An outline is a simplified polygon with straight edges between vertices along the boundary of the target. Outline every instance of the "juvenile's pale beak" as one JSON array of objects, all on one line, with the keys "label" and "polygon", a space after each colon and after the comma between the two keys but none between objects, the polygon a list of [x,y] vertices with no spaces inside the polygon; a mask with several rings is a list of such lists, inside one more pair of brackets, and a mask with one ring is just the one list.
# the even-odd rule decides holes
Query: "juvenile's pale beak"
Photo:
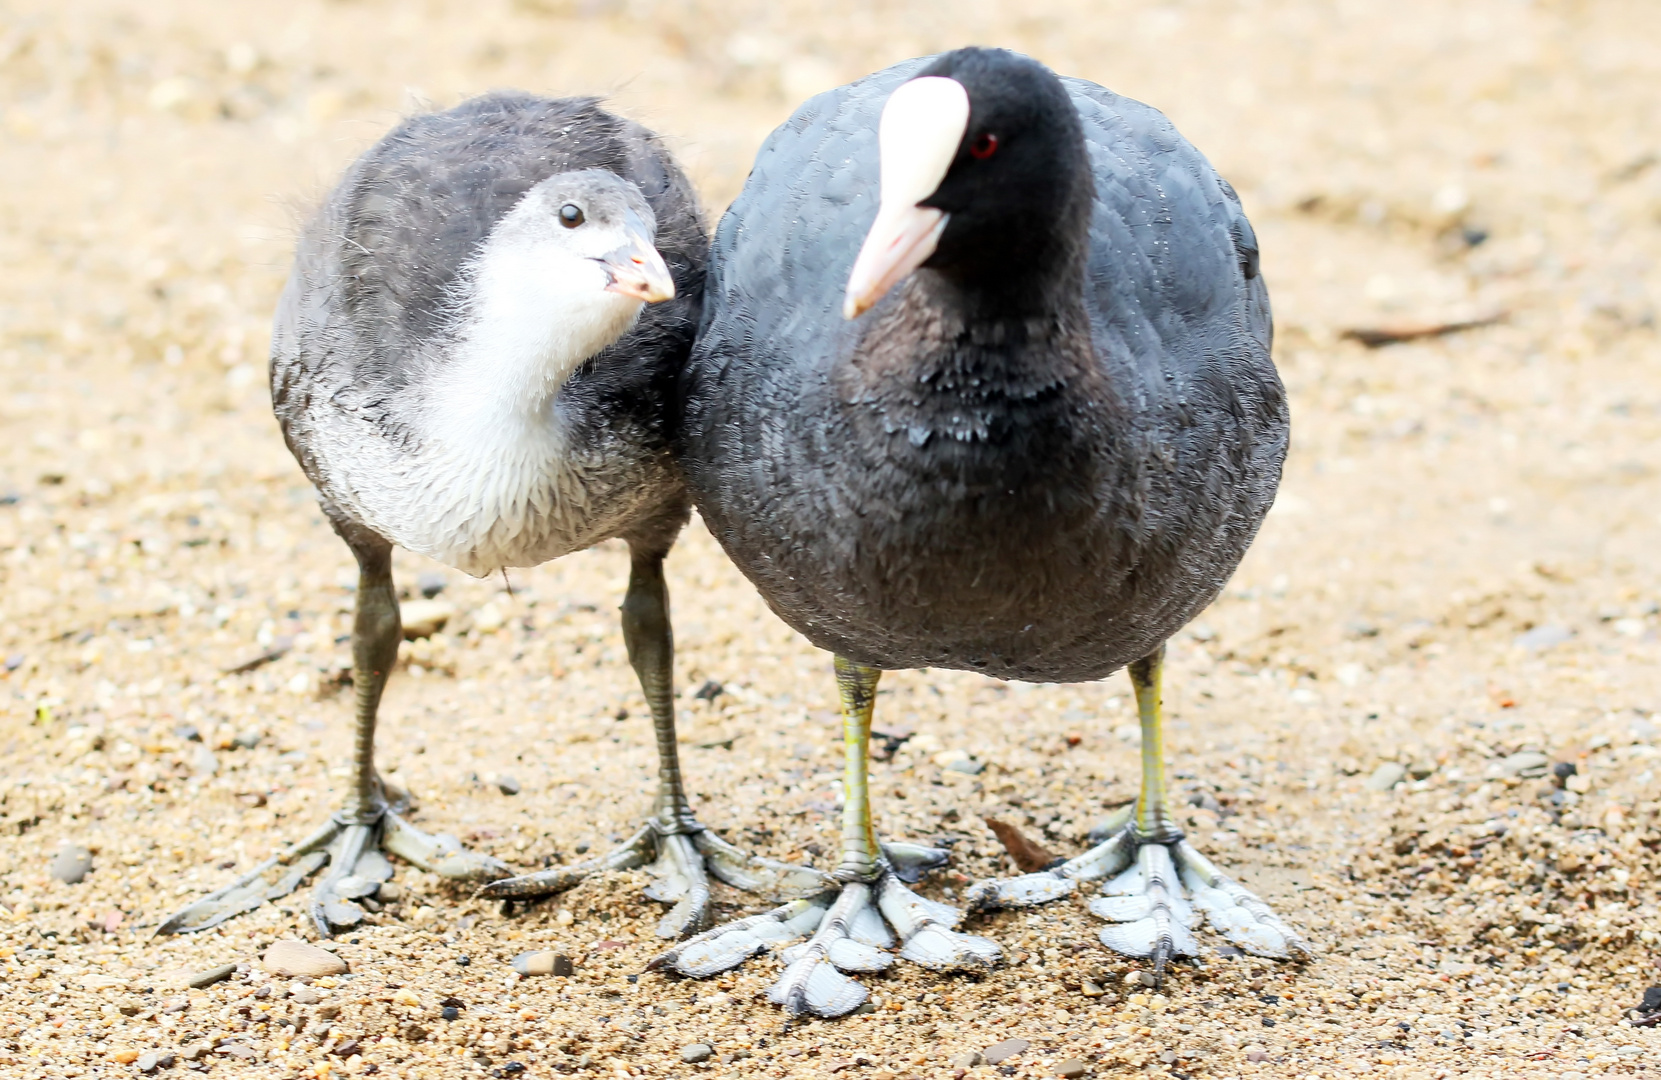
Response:
[{"label": "juvenile's pale beak", "polygon": [[676,293],[674,282],[668,268],[644,224],[631,215],[626,227],[629,242],[601,257],[600,261],[610,278],[605,290],[653,303],[672,299]]},{"label": "juvenile's pale beak", "polygon": [[851,270],[844,301],[844,318],[854,319],[877,303],[886,293],[924,263],[934,252],[950,216],[939,209],[918,205],[936,191],[949,170],[969,122],[970,105],[965,87],[950,78],[927,76],[903,84],[891,94],[883,109],[878,136],[880,159],[880,202],[878,212]]}]

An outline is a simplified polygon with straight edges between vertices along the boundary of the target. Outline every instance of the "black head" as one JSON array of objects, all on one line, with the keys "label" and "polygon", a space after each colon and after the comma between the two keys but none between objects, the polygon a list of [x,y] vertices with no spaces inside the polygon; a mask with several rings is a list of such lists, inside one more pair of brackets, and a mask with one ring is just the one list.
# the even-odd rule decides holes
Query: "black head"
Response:
[{"label": "black head", "polygon": [[918,75],[947,77],[961,84],[969,96],[970,116],[956,155],[940,186],[919,204],[944,211],[950,216],[933,254],[923,265],[951,276],[969,279],[1033,272],[1070,260],[1070,249],[1082,250],[1093,186],[1082,128],[1075,107],[1059,77],[1039,62],[1003,49],[965,48],[941,56]]},{"label": "black head", "polygon": [[850,276],[845,312],[855,318],[915,268],[928,268],[994,306],[1022,308],[1045,302],[1055,282],[1082,275],[1094,183],[1079,115],[1062,81],[1043,64],[1005,49],[966,48],[940,56],[894,92],[884,109],[882,125],[882,205]]}]

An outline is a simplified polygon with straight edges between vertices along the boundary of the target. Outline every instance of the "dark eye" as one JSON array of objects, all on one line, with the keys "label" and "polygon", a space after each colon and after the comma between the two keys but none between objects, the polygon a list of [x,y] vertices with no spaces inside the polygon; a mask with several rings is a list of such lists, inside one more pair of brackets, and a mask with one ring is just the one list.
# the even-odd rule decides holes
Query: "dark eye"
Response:
[{"label": "dark eye", "polygon": [[999,141],[996,135],[989,133],[982,133],[970,144],[969,151],[972,157],[981,160],[989,158],[998,149]]},{"label": "dark eye", "polygon": [[559,210],[559,216],[562,224],[568,228],[574,228],[583,224],[585,217],[581,208],[574,204],[567,203]]}]

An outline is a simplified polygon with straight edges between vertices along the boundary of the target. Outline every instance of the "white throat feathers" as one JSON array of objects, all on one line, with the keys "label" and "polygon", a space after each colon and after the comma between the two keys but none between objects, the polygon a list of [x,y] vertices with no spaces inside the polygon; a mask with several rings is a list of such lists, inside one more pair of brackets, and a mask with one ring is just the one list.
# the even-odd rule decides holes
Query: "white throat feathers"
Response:
[{"label": "white throat feathers", "polygon": [[534,187],[497,224],[456,280],[453,320],[429,356],[410,405],[412,441],[399,448],[383,441],[374,454],[380,462],[351,485],[363,519],[400,545],[481,577],[505,566],[530,566],[596,541],[599,507],[619,501],[614,493],[589,490],[609,478],[595,475],[596,463],[571,461],[573,441],[559,406],[559,393],[577,368],[630,331],[648,300],[673,296],[673,282],[654,245],[655,221],[635,188],[608,172],[557,174]]}]

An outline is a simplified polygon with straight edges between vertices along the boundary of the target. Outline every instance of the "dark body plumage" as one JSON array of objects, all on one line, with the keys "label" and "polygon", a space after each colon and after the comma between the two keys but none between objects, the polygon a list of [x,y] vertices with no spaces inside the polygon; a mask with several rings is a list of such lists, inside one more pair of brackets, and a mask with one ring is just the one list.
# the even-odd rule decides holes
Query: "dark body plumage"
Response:
[{"label": "dark body plumage", "polygon": [[845,322],[839,310],[850,267],[878,206],[877,120],[888,94],[930,63],[918,59],[813,98],[771,136],[714,238],[701,334],[683,378],[683,463],[701,515],[778,615],[820,647],[872,668],[949,667],[1032,681],[1091,681],[1151,652],[1215,597],[1242,557],[1273,500],[1289,438],[1286,399],[1270,358],[1271,319],[1253,234],[1234,191],[1158,111],[1079,79],[1062,80],[1081,121],[1095,191],[1082,267],[1049,303],[1012,302],[1009,312],[964,306],[930,272],[920,270],[861,319]]},{"label": "dark body plumage", "polygon": [[[448,111],[407,118],[354,164],[304,231],[275,323],[270,373],[274,408],[289,447],[329,506],[354,518],[362,484],[351,469],[377,441],[411,457],[422,449],[413,423],[423,382],[444,362],[462,271],[494,227],[535,184],[557,173],[602,168],[636,185],[656,216],[656,242],[676,285],[675,299],[646,306],[631,331],[576,370],[559,389],[555,407],[572,439],[565,448],[569,485],[582,493],[576,511],[507,565],[528,565],[622,534],[666,550],[687,515],[683,483],[670,453],[665,428],[675,384],[698,320],[708,239],[692,185],[651,131],[606,111],[592,98],[550,99],[519,92],[498,92],[470,100]],[[336,462],[320,461],[334,446]]]}]

